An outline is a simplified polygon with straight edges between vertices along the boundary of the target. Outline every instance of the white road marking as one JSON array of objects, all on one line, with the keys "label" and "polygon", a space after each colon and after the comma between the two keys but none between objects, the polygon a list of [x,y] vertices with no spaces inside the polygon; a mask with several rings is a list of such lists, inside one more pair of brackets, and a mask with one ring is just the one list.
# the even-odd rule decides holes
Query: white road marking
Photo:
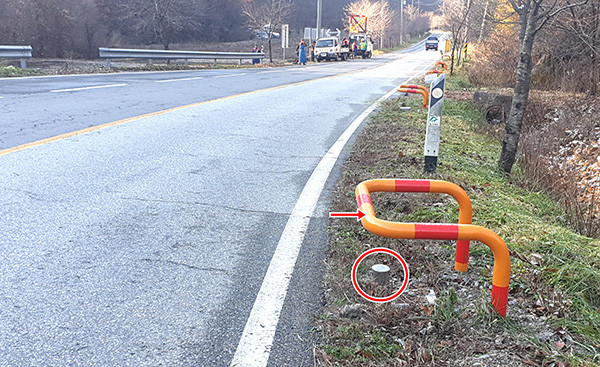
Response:
[{"label": "white road marking", "polygon": [[49,91],[53,93],[66,92],[77,91],[95,89],[105,88],[116,87],[124,86],[128,85],[124,83],[122,84],[118,84],[104,85],[96,86],[84,87],[67,89],[55,90],[54,90]]},{"label": "white road marking", "polygon": [[[380,98],[359,115],[342,134],[322,158],[304,187],[283,231],[244,329],[243,333],[230,366],[241,367],[263,367],[267,365],[281,311],[299,252],[310,220],[315,210],[318,200],[326,182],[342,150],[355,131],[368,116],[379,104],[397,92],[397,87]],[[405,83],[426,70],[427,66],[402,83]]]},{"label": "white road marking", "polygon": [[275,70],[273,71],[265,71],[257,72],[257,74],[272,73],[280,72],[279,70]]},{"label": "white road marking", "polygon": [[219,75],[213,77],[215,78],[223,78],[227,77],[242,76],[247,74],[245,73],[241,73],[237,74],[233,74]]},{"label": "white road marking", "polygon": [[179,78],[175,79],[160,80],[154,81],[157,83],[161,83],[174,82],[180,81],[197,80],[206,78],[203,76],[200,76],[198,77]]}]

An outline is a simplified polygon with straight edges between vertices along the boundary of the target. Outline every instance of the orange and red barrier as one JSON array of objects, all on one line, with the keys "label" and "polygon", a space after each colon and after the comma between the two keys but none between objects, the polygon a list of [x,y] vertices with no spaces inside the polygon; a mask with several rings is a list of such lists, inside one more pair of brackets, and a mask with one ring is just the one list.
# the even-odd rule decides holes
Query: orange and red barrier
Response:
[{"label": "orange and red barrier", "polygon": [[[413,239],[428,239],[457,240],[466,242],[466,260],[464,244],[460,252],[460,263],[459,259],[459,246],[457,242],[457,256],[455,265],[459,271],[461,264],[468,264],[468,242],[475,239],[485,244],[491,249],[494,256],[494,263],[492,285],[492,305],[504,318],[506,315],[510,277],[510,257],[507,246],[497,234],[486,228],[474,225],[460,223],[466,221],[470,223],[471,211],[467,209],[467,201],[470,208],[470,201],[463,190],[456,185],[445,181],[423,180],[406,180],[379,179],[361,182],[356,189],[356,196],[359,210],[365,213],[361,221],[366,230],[378,235],[390,238]],[[385,221],[377,218],[371,198],[369,193],[378,191],[397,192],[445,192],[455,197],[459,204],[459,224],[405,223]]]},{"label": "orange and red barrier", "polygon": [[442,71],[433,69],[428,71],[427,70],[426,74],[441,74],[446,72]]},{"label": "orange and red barrier", "polygon": [[403,93],[406,93],[419,94],[423,96],[423,108],[425,109],[427,108],[427,104],[429,97],[429,92],[426,87],[418,85],[405,85],[403,84],[396,90]]},{"label": "orange and red barrier", "polygon": [[443,69],[447,71],[448,69],[448,67],[446,63],[442,61],[438,61],[435,63],[436,67],[439,65],[443,67]]},{"label": "orange and red barrier", "polygon": [[443,54],[442,56],[442,60],[445,61],[449,61],[451,60],[451,56],[446,54]]},{"label": "orange and red barrier", "polygon": [[[472,205],[467,193],[459,186],[451,182],[436,180],[415,180],[393,179],[378,179],[363,182],[361,185],[365,185],[370,192],[409,192],[432,193],[443,193],[451,195],[457,202],[459,206],[459,215],[458,224],[472,224]],[[470,245],[469,241],[459,240],[457,244],[455,263],[455,270],[465,272],[468,270],[469,249]]]}]

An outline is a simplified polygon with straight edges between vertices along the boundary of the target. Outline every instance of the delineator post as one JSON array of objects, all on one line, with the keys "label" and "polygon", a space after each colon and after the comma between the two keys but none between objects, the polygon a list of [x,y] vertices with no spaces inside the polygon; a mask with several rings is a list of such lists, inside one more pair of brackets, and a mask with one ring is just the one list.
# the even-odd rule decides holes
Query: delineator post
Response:
[{"label": "delineator post", "polygon": [[425,164],[424,171],[430,173],[436,172],[439,152],[439,148],[441,133],[442,110],[444,99],[446,74],[440,74],[431,84],[430,89],[431,87],[430,95],[424,149],[424,156]]}]

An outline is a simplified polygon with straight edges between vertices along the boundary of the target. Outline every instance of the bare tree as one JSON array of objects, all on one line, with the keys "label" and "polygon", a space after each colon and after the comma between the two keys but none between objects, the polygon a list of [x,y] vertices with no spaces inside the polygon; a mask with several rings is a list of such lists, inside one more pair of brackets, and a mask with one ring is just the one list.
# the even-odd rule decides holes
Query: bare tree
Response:
[{"label": "bare tree", "polygon": [[450,74],[453,74],[454,70],[456,56],[462,48],[462,45],[466,39],[467,35],[467,27],[468,17],[474,0],[443,0],[442,7],[443,16],[447,29],[451,32],[452,44],[451,59]]},{"label": "bare tree", "polygon": [[242,10],[247,19],[247,24],[253,28],[263,29],[268,33],[269,56],[270,62],[273,63],[272,50],[272,40],[273,32],[277,29],[279,29],[286,19],[291,15],[292,7],[292,0],[251,0],[244,4]]},{"label": "bare tree", "polygon": [[150,36],[150,41],[160,43],[167,50],[175,35],[183,33],[188,29],[192,29],[201,27],[201,23],[202,15],[209,11],[206,1],[188,0],[129,0],[120,3],[121,21],[128,22],[134,30]]},{"label": "bare tree", "polygon": [[367,31],[371,36],[380,40],[382,39],[392,23],[395,13],[390,7],[388,1],[370,0],[359,0],[349,4],[344,8],[345,18],[345,27],[349,26],[350,15],[361,15],[367,17]]},{"label": "bare tree", "polygon": [[598,94],[598,85],[600,82],[600,69],[598,66],[600,59],[600,2],[596,1],[583,6],[576,12],[576,8],[571,8],[569,12],[562,17],[558,23],[558,26],[565,30],[570,37],[573,37],[579,41],[570,43],[568,50],[574,53],[582,55],[589,55],[589,61],[588,68],[590,71],[590,95],[594,96]]},{"label": "bare tree", "polygon": [[536,35],[547,23],[563,11],[586,3],[571,3],[567,0],[531,0],[508,0],[518,16],[520,31],[519,36],[520,48],[520,55],[516,73],[516,80],[511,108],[506,125],[506,133],[499,162],[499,166],[506,174],[510,174],[515,161],[519,142],[524,114],[529,96],[532,71],[532,53]]}]

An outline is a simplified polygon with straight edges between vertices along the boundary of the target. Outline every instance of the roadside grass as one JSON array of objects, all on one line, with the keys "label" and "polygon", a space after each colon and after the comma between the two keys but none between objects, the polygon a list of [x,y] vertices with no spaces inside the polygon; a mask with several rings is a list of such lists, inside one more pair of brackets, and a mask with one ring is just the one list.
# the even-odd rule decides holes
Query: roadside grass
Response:
[{"label": "roadside grass", "polygon": [[0,77],[16,77],[31,76],[35,76],[44,75],[40,70],[36,69],[22,69],[17,67],[11,66],[7,66],[3,67],[0,67]]},{"label": "roadside grass", "polygon": [[[324,334],[325,345],[319,347],[317,355],[322,365],[359,366],[394,365],[472,365],[485,356],[493,355],[495,360],[485,359],[486,366],[521,365],[549,365],[595,366],[600,362],[600,239],[579,236],[566,224],[564,210],[545,193],[526,190],[521,184],[518,171],[513,177],[507,177],[496,169],[501,145],[479,111],[468,102],[446,99],[444,108],[438,170],[434,176],[423,173],[422,145],[425,133],[426,111],[420,109],[418,98],[402,97],[383,102],[357,141],[345,166],[336,189],[332,210],[347,211],[355,208],[354,189],[360,181],[376,178],[428,178],[447,180],[462,185],[473,202],[473,223],[489,228],[499,234],[509,247],[512,262],[508,317],[504,320],[490,311],[489,296],[493,259],[491,251],[480,243],[471,243],[469,273],[457,274],[453,272],[453,242],[392,240],[371,235],[359,225],[333,221],[330,227],[330,245],[326,283],[328,305],[318,324]],[[411,281],[408,292],[391,304],[375,305],[360,298],[353,289],[349,277],[352,262],[366,249],[379,246],[391,248],[404,255],[411,268]],[[391,193],[377,193],[372,196],[378,216],[391,221],[453,223],[458,221],[457,205],[449,198],[437,195],[415,195]],[[339,309],[347,304],[359,304],[366,314],[359,320],[344,318]],[[461,73],[448,79],[447,89],[463,90],[473,87]],[[424,302],[424,295],[433,289],[438,296],[433,306]],[[370,340],[378,340],[379,352],[364,348]],[[412,109],[404,113],[397,107],[400,103]],[[455,342],[464,339],[468,340],[465,346]],[[345,331],[351,321],[353,333]]]}]

